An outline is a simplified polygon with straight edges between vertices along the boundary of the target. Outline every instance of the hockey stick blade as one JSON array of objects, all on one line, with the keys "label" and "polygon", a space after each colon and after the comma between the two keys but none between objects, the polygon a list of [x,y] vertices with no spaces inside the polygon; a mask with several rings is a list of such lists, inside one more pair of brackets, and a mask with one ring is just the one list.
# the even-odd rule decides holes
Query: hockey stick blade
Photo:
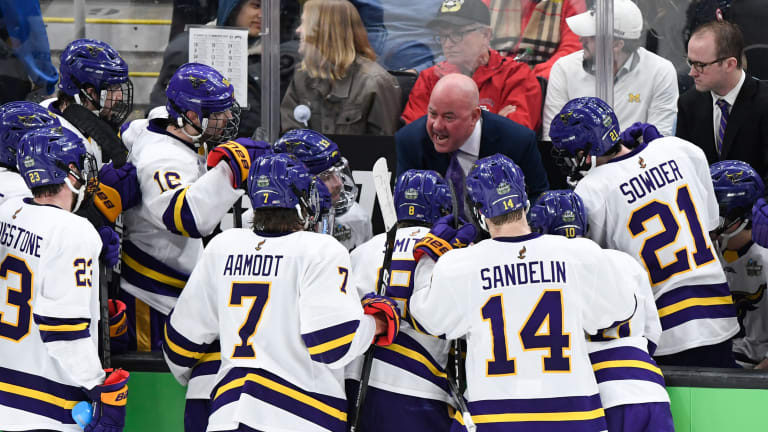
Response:
[{"label": "hockey stick blade", "polygon": [[[379,204],[386,230],[386,241],[384,258],[376,287],[378,295],[386,295],[389,284],[390,270],[397,228],[396,224],[397,220],[392,192],[389,180],[390,175],[385,158],[379,158],[374,165],[373,170],[374,183]],[[372,345],[365,353],[360,381],[351,422],[350,432],[358,431],[362,409],[367,391],[373,360],[375,346]]]},{"label": "hockey stick blade", "polygon": [[385,231],[389,232],[395,224],[397,220],[395,210],[392,192],[390,185],[390,173],[388,169],[386,158],[380,157],[375,163],[372,171],[376,193],[385,226]]}]

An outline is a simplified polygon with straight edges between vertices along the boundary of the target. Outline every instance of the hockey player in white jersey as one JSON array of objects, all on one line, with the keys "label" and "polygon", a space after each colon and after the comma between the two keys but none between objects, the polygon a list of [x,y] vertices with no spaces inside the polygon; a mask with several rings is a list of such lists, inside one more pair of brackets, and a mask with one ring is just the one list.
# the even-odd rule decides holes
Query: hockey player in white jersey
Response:
[{"label": "hockey player in white jersey", "polygon": [[172,372],[182,384],[189,379],[192,367],[216,338],[221,341],[221,367],[217,374],[208,431],[345,431],[347,418],[343,367],[366,350],[373,341],[382,345],[390,344],[397,334],[399,312],[394,301],[383,296],[369,295],[361,304],[350,270],[349,254],[343,246],[327,235],[305,231],[312,223],[318,204],[312,176],[298,159],[288,154],[267,154],[255,160],[248,179],[248,193],[255,211],[252,229],[229,229],[218,235],[208,244],[166,325],[167,338],[164,353]]},{"label": "hockey player in white jersey", "polygon": [[320,178],[325,183],[331,194],[334,206],[335,218],[333,232],[333,236],[339,240],[349,251],[373,237],[371,218],[356,201],[357,195],[357,187],[352,177],[347,160],[341,155],[337,144],[318,132],[308,129],[296,129],[286,132],[273,146],[273,151],[277,153],[290,153],[295,155],[306,165],[310,172]]},{"label": "hockey player in white jersey", "polygon": [[17,196],[26,197],[32,196],[24,180],[19,173],[16,165],[18,143],[24,134],[31,130],[46,127],[54,127],[61,126],[57,116],[39,105],[31,102],[21,101],[17,102],[10,102],[0,106],[0,204],[6,200]]},{"label": "hockey player in white jersey", "polygon": [[731,338],[739,329],[726,279],[709,235],[719,224],[718,208],[704,153],[694,145],[675,137],[659,137],[649,144],[641,143],[630,151],[620,140],[618,123],[612,109],[602,100],[590,97],[575,99],[566,104],[552,122],[550,133],[554,147],[559,150],[571,170],[572,179],[580,178],[575,190],[584,201],[589,219],[589,237],[605,248],[615,249],[628,253],[645,268],[653,290],[663,330],[655,356],[658,364],[720,367],[735,367],[731,347]]},{"label": "hockey player in white jersey", "polygon": [[[466,374],[467,388],[464,395],[478,432],[498,430],[515,431],[546,430],[605,431],[606,424],[583,333],[595,335],[632,317],[636,301],[630,288],[620,282],[620,269],[604,266],[609,256],[597,245],[588,239],[569,239],[530,232],[524,213],[528,203],[522,171],[506,156],[498,154],[476,161],[466,179],[467,195],[478,223],[492,237],[463,249],[448,250],[435,262],[423,256],[417,267],[417,275],[432,265],[431,282],[426,289],[417,284],[410,303],[412,316],[430,333],[452,339],[467,336]],[[433,237],[427,241],[438,251],[451,248]]]},{"label": "hockey player in white jersey", "polygon": [[[125,236],[123,246],[120,300],[126,303],[128,315],[129,349],[140,351],[160,350],[163,339],[163,326],[203,249],[202,237],[211,234],[228,210],[242,195],[251,161],[269,146],[246,139],[228,141],[237,131],[239,109],[234,98],[234,89],[227,79],[212,67],[196,63],[188,63],[180,67],[171,78],[166,92],[168,118],[155,118],[136,136],[129,159],[136,167],[141,191],[142,203],[124,213]],[[218,364],[217,347],[211,347],[211,352],[198,367],[199,386],[194,379],[187,388],[187,400],[207,401]],[[188,402],[187,414],[205,416],[204,410],[190,407]]]},{"label": "hockey player in white jersey", "polygon": [[[402,321],[400,332],[392,345],[376,349],[367,392],[361,412],[359,426],[363,431],[447,431],[450,427],[447,402],[451,401],[445,368],[448,356],[449,342],[423,333],[409,320],[408,303],[414,288],[416,262],[413,257],[413,246],[428,233],[431,226],[442,216],[450,214],[452,208],[449,186],[437,172],[426,170],[408,170],[397,178],[394,193],[394,198],[398,223],[387,295],[397,301],[400,308]],[[361,296],[375,291],[384,256],[385,234],[381,233],[356,248],[351,254],[352,272],[357,290]],[[362,358],[346,367],[348,401],[355,401],[361,374]]]},{"label": "hockey player in white jersey", "polygon": [[89,199],[98,181],[95,161],[87,152],[80,138],[62,128],[44,128],[27,133],[21,140],[18,153],[18,165],[33,198],[14,197],[0,206],[0,293],[7,300],[0,307],[0,385],[4,391],[0,403],[0,431],[50,430],[75,432],[82,430],[72,419],[71,410],[78,401],[95,402],[93,420],[84,429],[89,432],[122,431],[126,406],[128,373],[120,369],[106,378],[98,357],[99,283],[97,267],[101,244],[98,234],[88,221],[71,213]]},{"label": "hockey player in white jersey", "polygon": [[[588,338],[587,346],[599,389],[609,432],[674,432],[674,427],[669,400],[661,371],[651,357],[661,333],[661,326],[652,291],[643,268],[627,254],[616,250],[606,250],[612,262],[604,264],[621,269],[625,276],[620,282],[633,286],[638,306],[632,319],[614,328]],[[587,215],[581,198],[569,189],[544,192],[529,211],[529,223],[533,231],[573,238],[583,237],[588,231]]]},{"label": "hockey player in white jersey", "polygon": [[716,231],[716,245],[722,254],[722,262],[735,305],[740,326],[740,330],[733,342],[733,349],[736,360],[744,367],[768,368],[768,297],[766,293],[768,278],[765,269],[768,262],[768,250],[752,241],[752,232],[751,210],[754,204],[765,192],[764,184],[758,173],[747,162],[727,160],[710,165],[710,172],[715,192],[720,208],[721,224]]}]

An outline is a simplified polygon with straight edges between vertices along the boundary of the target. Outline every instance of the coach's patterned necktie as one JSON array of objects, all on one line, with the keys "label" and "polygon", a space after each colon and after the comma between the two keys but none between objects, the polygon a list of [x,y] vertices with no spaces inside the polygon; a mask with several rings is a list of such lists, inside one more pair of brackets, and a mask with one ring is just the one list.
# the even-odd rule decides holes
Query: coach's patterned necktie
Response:
[{"label": "coach's patterned necktie", "polygon": [[456,196],[459,216],[465,219],[464,208],[464,199],[465,175],[458,159],[458,151],[452,152],[449,165],[446,171],[446,179],[452,183]]},{"label": "coach's patterned necktie", "polygon": [[723,155],[722,154],[722,149],[724,140],[724,136],[729,114],[728,109],[730,105],[725,99],[719,99],[716,103],[721,111],[721,116],[718,129],[717,150],[719,156]]}]

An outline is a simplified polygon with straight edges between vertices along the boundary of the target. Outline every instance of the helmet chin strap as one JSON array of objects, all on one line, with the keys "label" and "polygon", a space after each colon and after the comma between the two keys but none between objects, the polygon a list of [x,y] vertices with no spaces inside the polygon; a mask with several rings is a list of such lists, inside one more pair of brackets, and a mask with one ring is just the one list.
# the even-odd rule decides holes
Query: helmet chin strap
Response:
[{"label": "helmet chin strap", "polygon": [[[106,100],[106,91],[102,91],[100,97],[101,103],[96,101],[82,89],[80,91],[87,99],[90,103],[97,108],[94,110],[90,110],[94,115],[99,116],[102,108]],[[74,95],[75,102],[81,106],[85,106],[80,96],[80,92]]]},{"label": "helmet chin strap", "polygon": [[735,236],[745,229],[748,223],[749,223],[749,219],[744,219],[740,224],[737,229],[730,233],[726,233],[720,234],[720,238],[718,240],[720,253],[722,254],[726,249],[728,241]]},{"label": "helmet chin strap", "polygon": [[[197,126],[184,114],[182,114],[181,117],[177,117],[176,122],[178,127],[182,132],[186,136],[191,139],[195,147],[198,148],[201,146],[201,138],[204,134],[204,132],[207,128],[208,122],[208,118],[206,117],[202,118],[201,125],[202,123],[202,128]],[[192,135],[187,132],[185,126],[185,122],[192,126],[196,130],[200,133],[197,135]]]},{"label": "helmet chin strap", "polygon": [[64,181],[67,186],[71,191],[73,193],[77,195],[77,199],[75,204],[71,211],[73,212],[77,212],[81,205],[84,199],[85,195],[85,185],[83,185],[78,189],[73,186],[69,178],[65,178]]},{"label": "helmet chin strap", "polygon": [[[566,181],[571,187],[575,187],[581,179],[594,169],[596,165],[596,157],[592,155],[588,155],[585,159],[584,163],[579,164],[579,168],[587,168],[585,169],[579,169],[571,175],[567,176]],[[574,165],[578,164],[574,159]]]}]

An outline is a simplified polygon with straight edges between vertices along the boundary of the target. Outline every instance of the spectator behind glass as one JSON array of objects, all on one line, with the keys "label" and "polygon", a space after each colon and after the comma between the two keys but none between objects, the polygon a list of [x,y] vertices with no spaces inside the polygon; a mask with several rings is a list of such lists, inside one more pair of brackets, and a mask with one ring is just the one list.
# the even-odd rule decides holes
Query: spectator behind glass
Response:
[{"label": "spectator behind glass", "polygon": [[516,56],[518,60],[532,65],[535,75],[548,79],[551,67],[557,59],[582,48],[578,36],[566,25],[566,18],[583,12],[587,9],[584,0],[482,0],[490,7],[493,36],[491,47],[504,55]]},{"label": "spectator behind glass", "polygon": [[349,0],[355,5],[366,28],[369,40],[378,57],[377,62],[389,70],[412,70],[419,72],[433,65],[437,61],[442,59],[442,49],[440,45],[434,38],[432,32],[426,25],[443,0],[421,0],[415,2],[411,0]]},{"label": "spectator behind glass", "polygon": [[[628,125],[638,122],[654,124],[664,136],[673,134],[677,110],[678,87],[675,69],[670,61],[648,51],[640,46],[643,27],[643,16],[637,5],[629,0],[614,0],[613,65],[614,82],[613,87],[613,108],[620,124]],[[569,100],[581,97],[596,95],[595,61],[596,18],[593,10],[566,19],[569,27],[579,36],[584,49],[563,57],[556,61],[552,68],[547,89],[543,118],[543,139],[549,141],[550,126],[556,115]]]},{"label": "spectator behind glass", "polygon": [[[242,107],[238,136],[251,136],[256,128],[261,125],[261,60],[262,48],[260,36],[262,21],[261,0],[219,0],[217,20],[206,25],[214,25],[247,28],[249,33],[248,64],[248,107]],[[151,92],[150,101],[152,107],[164,106],[166,102],[165,90],[171,77],[178,68],[189,61],[189,34],[186,30],[168,44],[163,57],[163,64],[158,78]],[[295,40],[280,44],[280,95],[284,95],[298,59],[298,44]],[[291,19],[283,19],[281,15],[281,27],[292,27],[293,23]],[[292,3],[288,2],[286,8],[292,8]]]},{"label": "spectator behind glass", "polygon": [[408,102],[401,116],[406,123],[410,123],[427,113],[427,107],[431,92],[437,82],[441,77],[450,73],[461,73],[472,78],[479,88],[481,108],[508,118],[534,131],[540,127],[542,98],[541,88],[534,74],[526,64],[502,56],[496,51],[490,48],[491,35],[489,10],[482,0],[465,0],[461,3],[454,0],[444,0],[435,17],[428,25],[434,32],[436,38],[441,43],[446,60],[421,72],[409,96]]},{"label": "spectator behind glass", "polygon": [[2,0],[0,4],[0,104],[12,101],[25,99],[31,91],[39,90],[44,96],[54,93],[58,75],[56,68],[51,64],[50,51],[45,26],[42,20],[39,2],[23,0]]},{"label": "spectator behind glass", "polygon": [[[352,4],[345,0],[311,0],[305,3],[300,27],[296,30],[300,37],[299,53],[303,55],[301,67],[297,69],[281,104],[281,127],[283,131],[299,128],[309,128],[325,134],[393,135],[397,128],[397,119],[400,103],[400,89],[395,79],[385,69],[375,62],[376,56],[368,41],[366,32],[358,13]],[[302,110],[306,116],[307,109],[310,114],[306,117],[301,115]]]}]

